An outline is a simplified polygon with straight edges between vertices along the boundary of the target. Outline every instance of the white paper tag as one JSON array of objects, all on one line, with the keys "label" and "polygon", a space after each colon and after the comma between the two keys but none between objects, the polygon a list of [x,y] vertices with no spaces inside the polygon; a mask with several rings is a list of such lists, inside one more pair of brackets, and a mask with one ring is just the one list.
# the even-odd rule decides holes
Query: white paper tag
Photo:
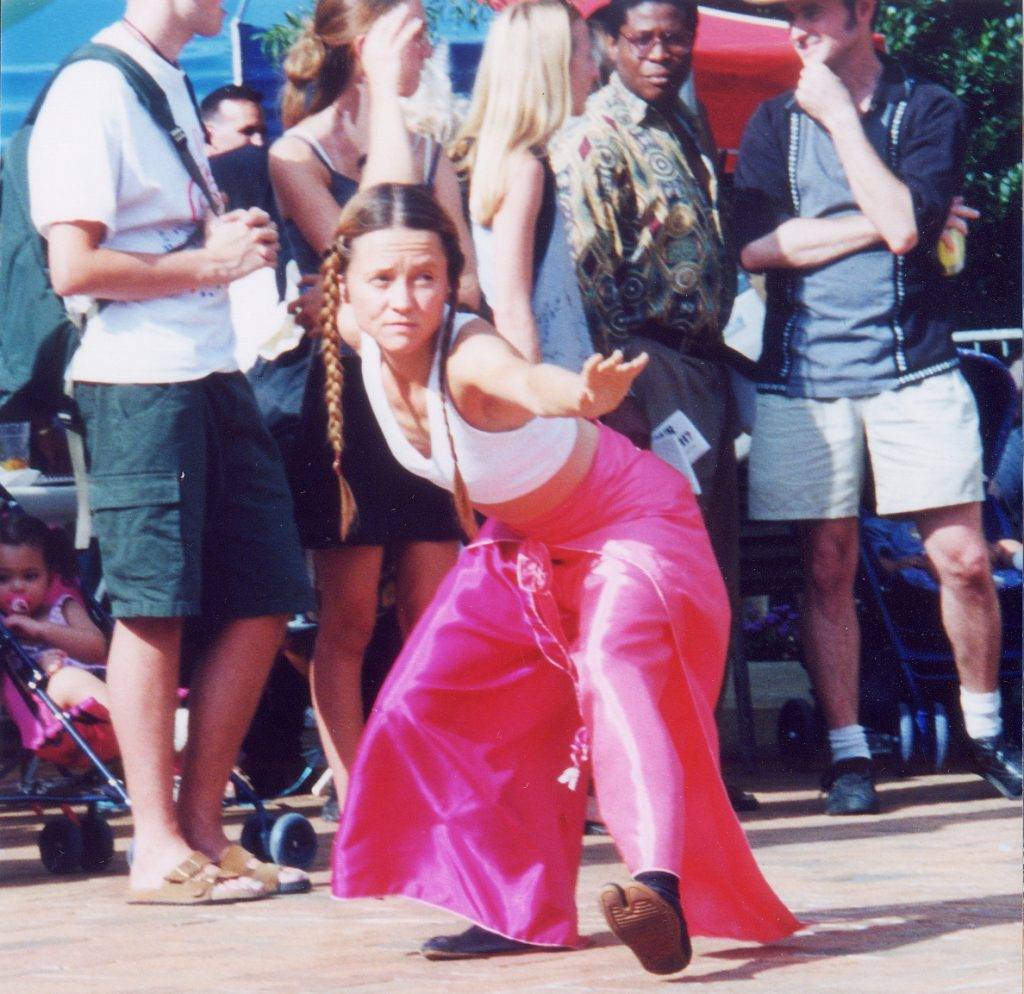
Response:
[{"label": "white paper tag", "polygon": [[701,489],[693,469],[693,463],[710,450],[710,445],[693,423],[682,411],[676,410],[653,430],[651,437],[651,450],[660,458],[681,472],[688,479],[695,494],[701,494]]}]

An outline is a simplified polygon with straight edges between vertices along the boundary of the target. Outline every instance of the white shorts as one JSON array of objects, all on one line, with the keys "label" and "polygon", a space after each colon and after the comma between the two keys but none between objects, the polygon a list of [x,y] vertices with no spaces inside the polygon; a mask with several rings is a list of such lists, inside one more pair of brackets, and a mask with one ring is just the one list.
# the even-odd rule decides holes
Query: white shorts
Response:
[{"label": "white shorts", "polygon": [[975,399],[959,370],[931,377],[912,385],[866,397],[829,399],[793,398],[772,394],[759,394],[749,464],[749,516],[755,520],[819,520],[858,516],[866,466],[865,453],[870,456],[878,515],[894,515],[981,501],[983,494],[981,445]]}]

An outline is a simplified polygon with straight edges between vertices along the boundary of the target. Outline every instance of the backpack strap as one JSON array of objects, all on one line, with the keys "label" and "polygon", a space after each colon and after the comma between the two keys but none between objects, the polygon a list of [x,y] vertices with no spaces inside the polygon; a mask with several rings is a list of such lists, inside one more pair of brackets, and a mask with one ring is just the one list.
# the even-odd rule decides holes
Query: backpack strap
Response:
[{"label": "backpack strap", "polygon": [[[188,147],[187,135],[175,120],[165,92],[147,71],[131,56],[113,46],[89,42],[72,52],[60,65],[34,103],[25,121],[26,126],[34,124],[50,87],[62,70],[72,63],[89,60],[105,62],[116,67],[122,74],[134,92],[140,103],[169,138],[183,166],[199,188],[214,214],[222,213],[223,209],[218,199],[214,196],[204,175]],[[185,76],[186,87],[198,117],[199,113],[192,84]]]}]

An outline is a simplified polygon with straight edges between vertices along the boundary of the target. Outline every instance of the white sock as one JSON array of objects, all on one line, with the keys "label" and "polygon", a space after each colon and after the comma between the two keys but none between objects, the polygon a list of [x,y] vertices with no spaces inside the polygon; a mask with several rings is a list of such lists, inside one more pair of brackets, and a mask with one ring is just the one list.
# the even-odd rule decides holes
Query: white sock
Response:
[{"label": "white sock", "polygon": [[848,759],[859,758],[870,759],[871,755],[863,726],[859,724],[855,724],[836,729],[830,729],[828,734],[833,763]]},{"label": "white sock", "polygon": [[976,693],[960,688],[960,703],[968,736],[973,739],[994,737],[1002,733],[1001,704],[1001,693],[998,688],[991,692]]}]

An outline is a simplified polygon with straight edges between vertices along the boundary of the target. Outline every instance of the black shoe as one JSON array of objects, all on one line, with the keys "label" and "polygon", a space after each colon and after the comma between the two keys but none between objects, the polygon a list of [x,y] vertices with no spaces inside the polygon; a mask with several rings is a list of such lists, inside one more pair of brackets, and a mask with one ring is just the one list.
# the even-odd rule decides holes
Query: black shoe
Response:
[{"label": "black shoe", "polygon": [[422,955],[429,960],[447,960],[464,959],[542,951],[554,948],[535,945],[510,939],[474,925],[460,934],[436,936],[427,940],[420,948]]},{"label": "black shoe", "polygon": [[1006,743],[1002,735],[992,737],[972,739],[971,744],[976,771],[1007,799],[1019,799],[1022,795],[1022,760],[1020,747]]},{"label": "black shoe", "polygon": [[827,793],[825,808],[827,815],[847,815],[870,814],[878,812],[878,803],[873,765],[870,759],[858,758],[839,760],[833,764],[826,775],[821,788]]}]

